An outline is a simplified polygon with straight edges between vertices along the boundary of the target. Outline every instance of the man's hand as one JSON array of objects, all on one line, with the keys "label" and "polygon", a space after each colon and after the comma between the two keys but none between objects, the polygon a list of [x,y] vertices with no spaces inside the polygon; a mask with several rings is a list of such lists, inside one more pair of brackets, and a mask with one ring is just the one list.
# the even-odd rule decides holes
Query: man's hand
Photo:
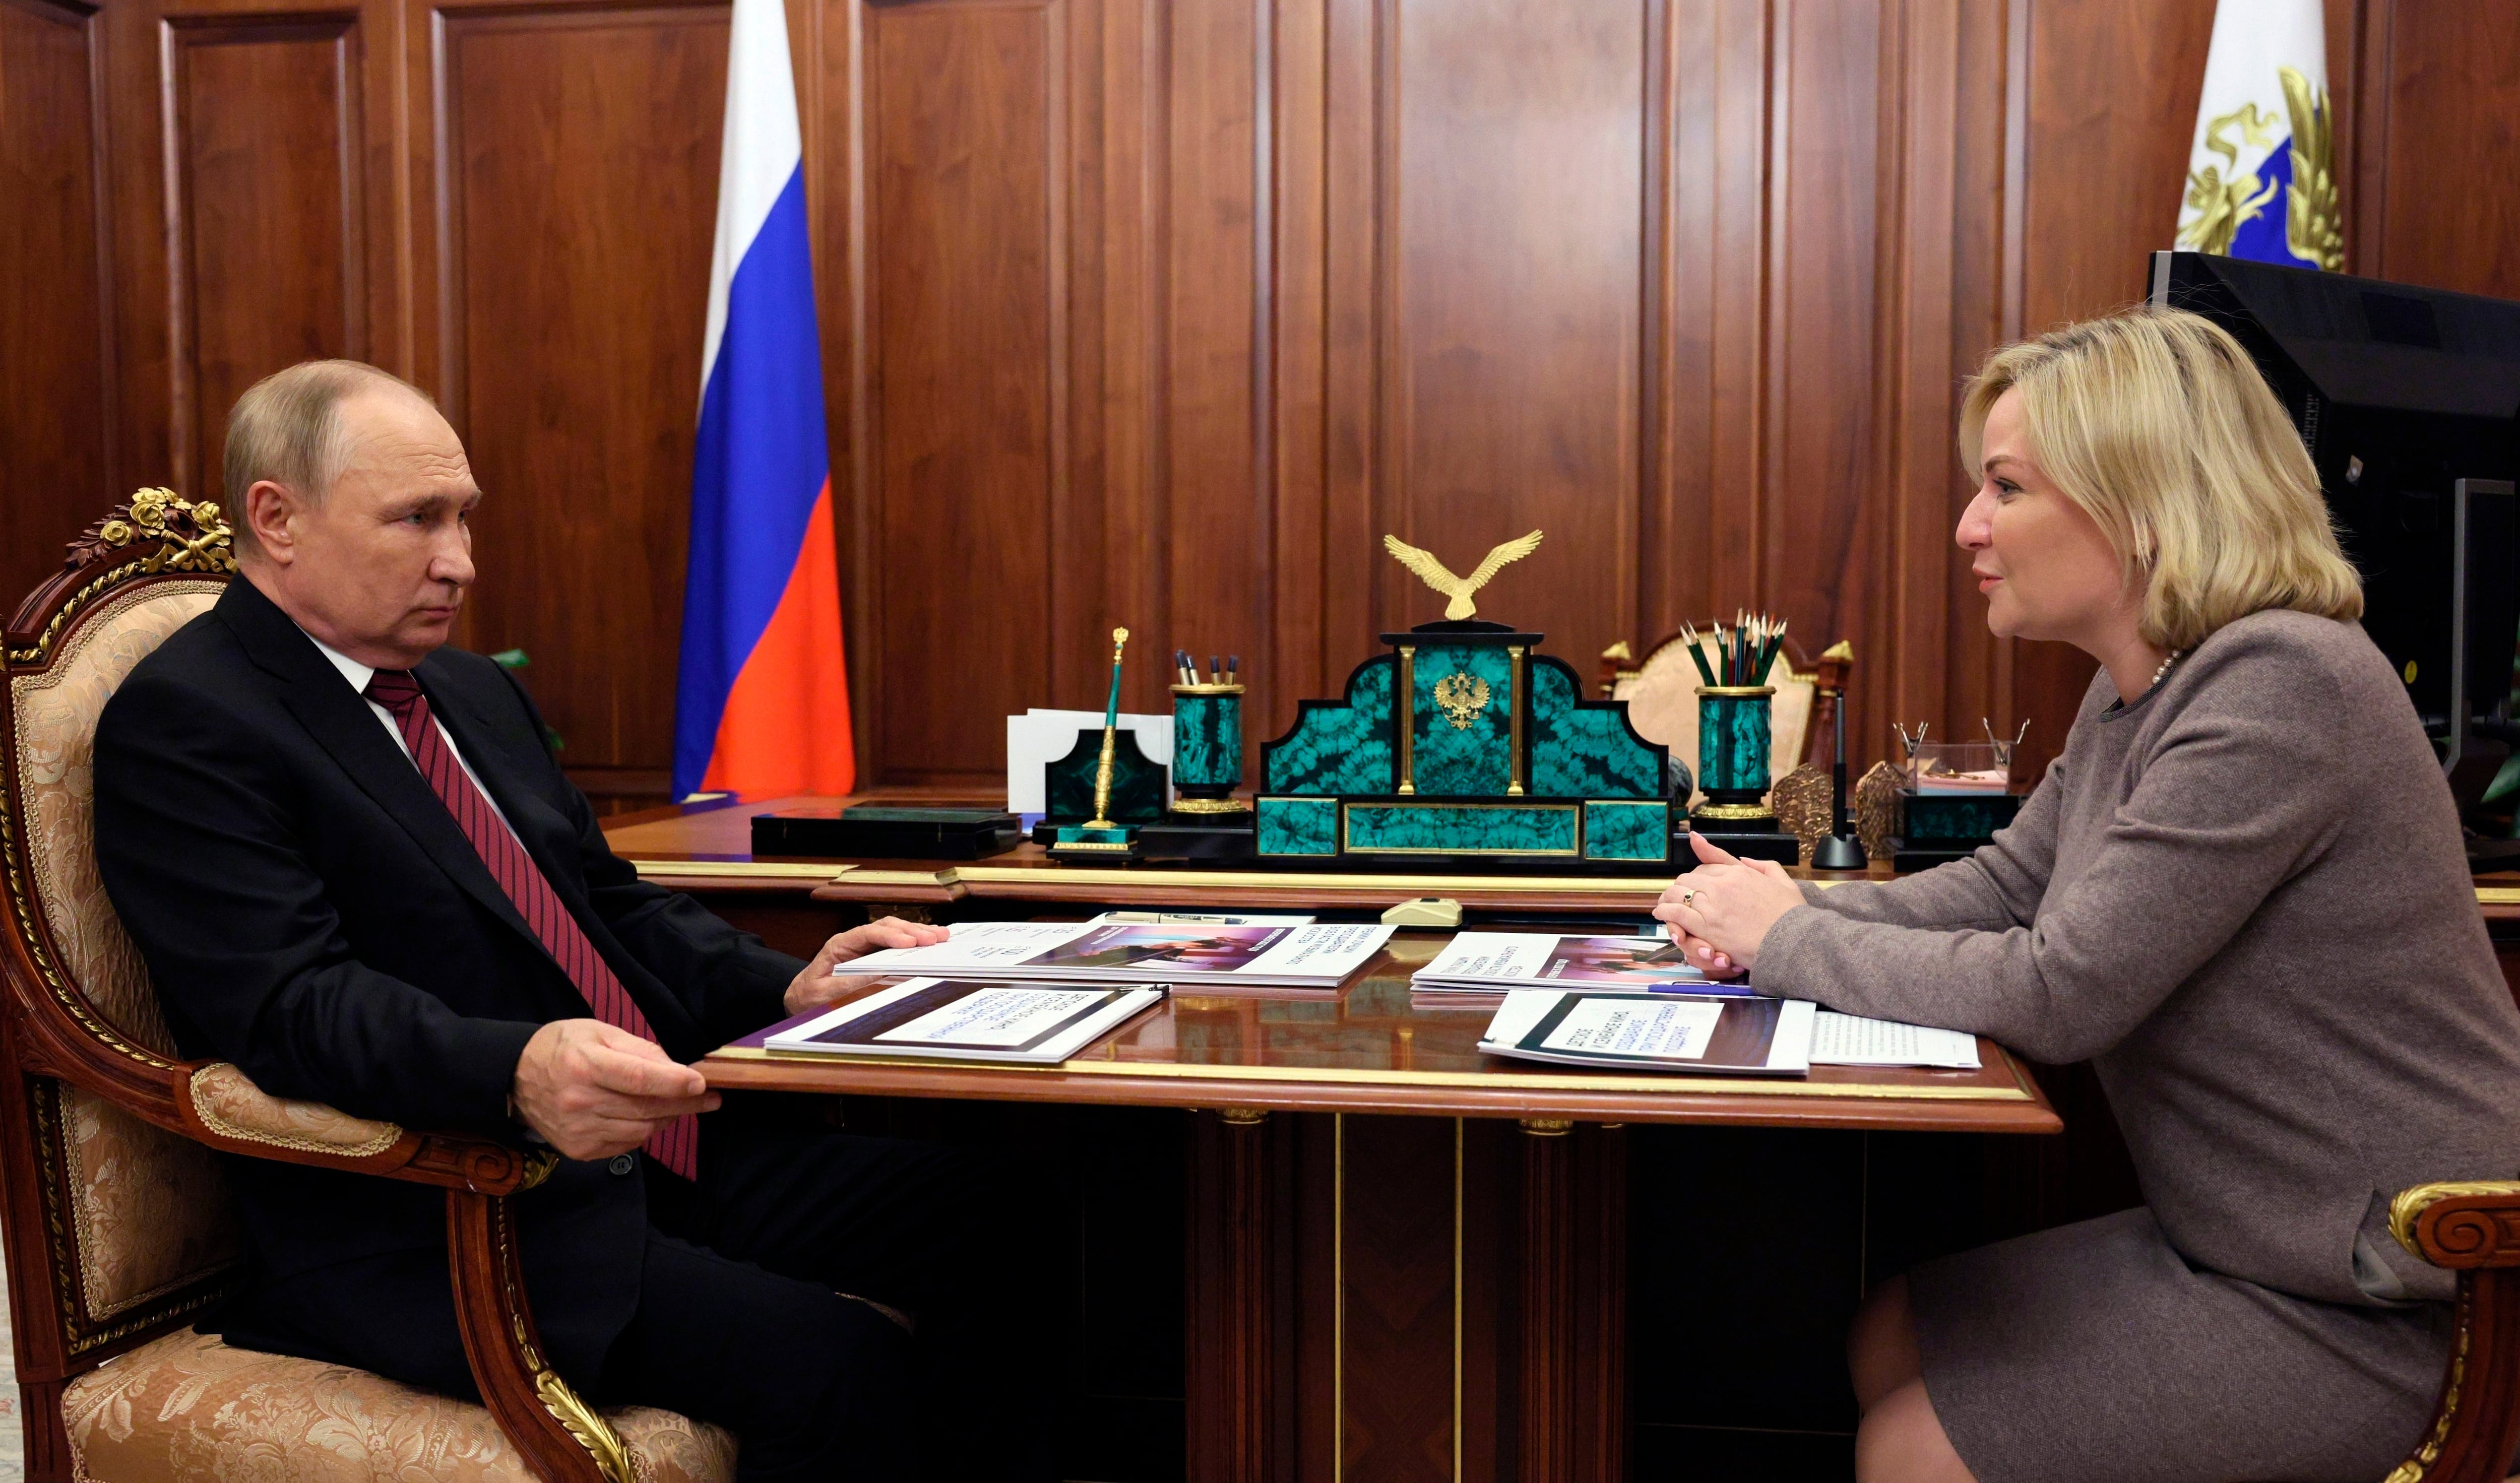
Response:
[{"label": "man's hand", "polygon": [[512,1096],[517,1116],[562,1155],[579,1160],[602,1159],[636,1149],[662,1125],[681,1115],[714,1110],[721,1101],[697,1069],[674,1062],[658,1045],[589,1017],[547,1022],[529,1039],[516,1070]]},{"label": "man's hand", "polygon": [[833,979],[833,968],[838,965],[878,950],[925,946],[945,941],[949,934],[946,927],[928,923],[914,923],[889,916],[831,937],[805,968],[791,982],[785,994],[786,1011],[790,1016],[831,1006],[849,986]]},{"label": "man's hand", "polygon": [[1788,911],[1806,904],[1799,887],[1775,862],[1742,862],[1693,831],[1689,839],[1701,865],[1668,886],[1653,915],[1670,925],[1684,945],[1688,960],[1714,977],[1735,977],[1752,967],[1769,929]]}]

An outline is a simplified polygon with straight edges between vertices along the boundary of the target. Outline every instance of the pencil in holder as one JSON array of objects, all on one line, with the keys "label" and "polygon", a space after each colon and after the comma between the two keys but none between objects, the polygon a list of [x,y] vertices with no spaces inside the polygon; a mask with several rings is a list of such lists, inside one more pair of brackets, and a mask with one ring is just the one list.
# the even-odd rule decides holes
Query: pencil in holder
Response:
[{"label": "pencil in holder", "polygon": [[1698,814],[1712,818],[1765,817],[1768,809],[1762,800],[1770,787],[1771,713],[1774,687],[1700,687],[1696,689],[1699,704],[1698,752],[1698,786],[1707,797]]},{"label": "pencil in holder", "polygon": [[1243,746],[1241,710],[1244,686],[1238,683],[1171,686],[1174,717],[1174,751],[1172,774],[1176,795],[1174,812],[1189,814],[1223,814],[1248,811],[1249,803],[1233,795],[1241,781]]}]

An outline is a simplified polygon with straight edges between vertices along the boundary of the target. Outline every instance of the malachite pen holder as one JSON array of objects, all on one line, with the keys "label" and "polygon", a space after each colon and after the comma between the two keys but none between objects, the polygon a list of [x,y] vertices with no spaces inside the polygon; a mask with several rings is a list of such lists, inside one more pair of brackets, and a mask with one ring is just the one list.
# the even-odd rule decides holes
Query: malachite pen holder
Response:
[{"label": "malachite pen holder", "polygon": [[1171,686],[1174,720],[1173,809],[1176,814],[1223,814],[1247,812],[1249,803],[1233,795],[1241,781],[1243,686],[1237,684],[1199,684]]},{"label": "malachite pen holder", "polygon": [[1771,812],[1763,800],[1770,787],[1771,713],[1774,687],[1701,687],[1695,691],[1699,700],[1698,784],[1707,799],[1696,812],[1699,817],[1718,820],[1767,818]]}]

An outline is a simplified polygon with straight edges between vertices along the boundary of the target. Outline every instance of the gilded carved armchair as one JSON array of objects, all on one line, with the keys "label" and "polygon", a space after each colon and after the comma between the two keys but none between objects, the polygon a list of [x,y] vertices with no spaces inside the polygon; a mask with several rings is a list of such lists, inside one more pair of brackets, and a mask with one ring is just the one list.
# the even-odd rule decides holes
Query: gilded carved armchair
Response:
[{"label": "gilded carved armchair", "polygon": [[[177,1059],[140,958],[104,895],[93,858],[91,759],[94,725],[107,699],[141,657],[216,600],[235,564],[218,509],[145,489],[74,541],[65,567],[24,602],[5,629],[6,768],[0,768],[0,1043],[17,1082],[0,1100],[0,1187],[30,1479],[137,1483],[228,1472],[234,1460],[301,1479],[434,1478],[456,1483],[718,1483],[732,1476],[735,1446],[728,1434],[664,1412],[637,1408],[598,1415],[542,1360],[514,1247],[507,1199],[548,1174],[551,1156],[478,1139],[416,1131],[266,1096],[235,1065]],[[338,1367],[240,1350],[189,1329],[239,1261],[235,1218],[213,1150],[327,1166],[445,1190],[451,1285],[480,1406]]]},{"label": "gilded carved armchair", "polygon": [[2489,1483],[2505,1477],[2520,1437],[2520,1182],[2435,1184],[2405,1191],[2393,1200],[2390,1225],[2396,1239],[2425,1260],[2458,1273],[2454,1345],[2432,1425],[2386,1483]]}]

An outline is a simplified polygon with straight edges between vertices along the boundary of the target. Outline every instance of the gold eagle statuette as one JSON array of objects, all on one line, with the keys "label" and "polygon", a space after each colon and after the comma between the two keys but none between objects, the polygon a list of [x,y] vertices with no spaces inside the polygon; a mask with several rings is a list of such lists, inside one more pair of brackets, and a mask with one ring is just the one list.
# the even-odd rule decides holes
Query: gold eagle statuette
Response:
[{"label": "gold eagle statuette", "polygon": [[1472,617],[1476,611],[1471,596],[1489,582],[1502,567],[1530,554],[1540,546],[1544,533],[1538,530],[1494,547],[1468,578],[1458,577],[1429,553],[1386,534],[1383,541],[1389,553],[1434,591],[1450,599],[1444,618],[1457,621]]}]

